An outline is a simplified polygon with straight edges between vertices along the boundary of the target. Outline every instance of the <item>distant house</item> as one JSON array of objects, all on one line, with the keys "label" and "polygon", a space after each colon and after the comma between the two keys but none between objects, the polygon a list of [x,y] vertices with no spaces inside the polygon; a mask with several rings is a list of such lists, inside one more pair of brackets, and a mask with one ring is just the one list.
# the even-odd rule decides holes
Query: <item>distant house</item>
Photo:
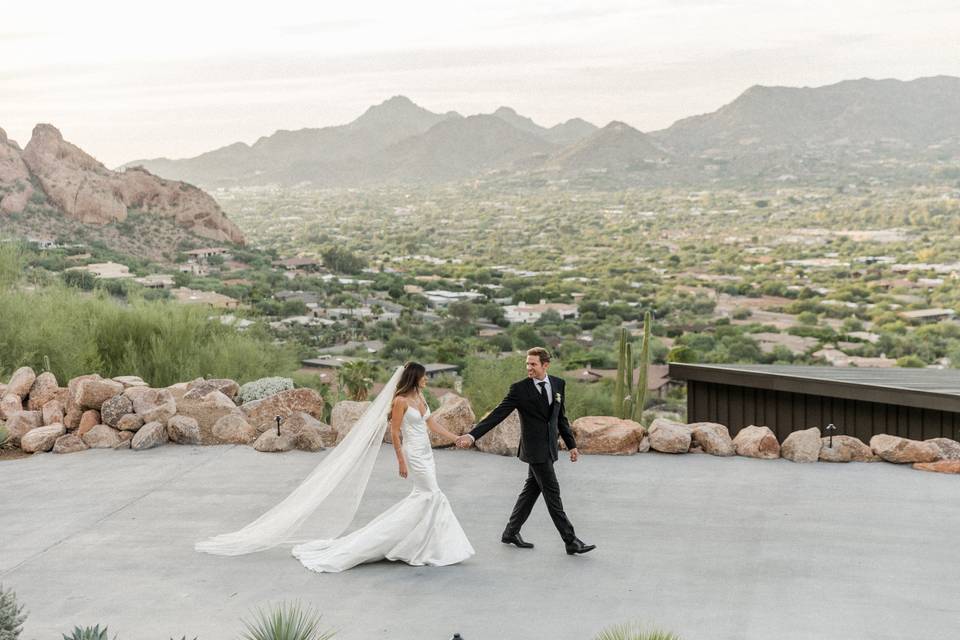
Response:
[{"label": "distant house", "polygon": [[[669,365],[663,364],[649,364],[647,371],[647,390],[661,400],[672,390],[683,386],[683,382],[674,380],[669,377]],[[587,383],[596,382],[605,378],[616,379],[617,369],[594,369],[589,365],[585,368],[566,375],[579,381]],[[633,383],[639,383],[639,368],[634,370]]]},{"label": "distant house", "polygon": [[831,365],[835,367],[885,368],[891,368],[896,367],[896,360],[887,358],[883,355],[879,357],[872,357],[850,356],[830,345],[813,353],[813,357],[823,359]]},{"label": "distant house", "polygon": [[290,258],[273,261],[272,265],[276,267],[282,268],[288,271],[300,270],[311,271],[320,271],[323,267],[323,263],[313,258],[303,257]]},{"label": "distant house", "polygon": [[579,311],[577,306],[572,304],[556,303],[549,303],[542,298],[538,304],[528,304],[522,301],[515,305],[509,305],[504,308],[506,319],[512,323],[534,323],[540,319],[545,312],[553,311],[559,314],[561,318],[565,319],[570,318],[575,319],[579,317]]},{"label": "distant house", "polygon": [[49,249],[55,248],[59,247],[54,238],[43,236],[26,236],[26,242],[40,249]]},{"label": "distant house", "polygon": [[459,371],[460,367],[452,364],[438,363],[423,364],[426,370],[426,374],[429,379],[434,379],[444,374],[457,375]]},{"label": "distant house", "polygon": [[135,276],[129,272],[129,268],[125,265],[111,262],[105,263],[95,263],[77,267],[73,267],[66,269],[69,271],[75,270],[82,271],[86,271],[102,279],[121,279],[132,278]]},{"label": "distant house", "polygon": [[793,355],[802,355],[820,343],[816,338],[797,336],[790,334],[785,334],[765,332],[760,333],[746,334],[749,337],[755,340],[764,354],[772,354],[777,347],[787,348]]},{"label": "distant house", "polygon": [[473,300],[483,298],[484,294],[473,292],[456,292],[441,290],[429,290],[422,293],[429,301],[436,305],[445,306],[453,302],[467,300]]},{"label": "distant house", "polygon": [[171,288],[175,286],[175,282],[173,276],[166,274],[150,274],[146,276],[134,279],[134,281],[147,288],[162,289]]},{"label": "distant house", "polygon": [[320,369],[339,370],[345,364],[362,361],[369,361],[364,358],[353,357],[338,355],[322,355],[317,358],[305,359],[301,360],[302,364],[307,367]]},{"label": "distant house", "polygon": [[211,256],[226,256],[227,252],[227,249],[223,247],[207,247],[184,252],[188,257],[188,262],[206,262]]},{"label": "distant house", "polygon": [[172,294],[177,301],[187,304],[204,304],[212,307],[228,309],[239,308],[240,301],[225,295],[214,292],[194,290],[186,287],[181,287],[172,290]]},{"label": "distant house", "polygon": [[352,341],[324,348],[318,350],[318,354],[339,355],[362,347],[366,352],[371,354],[376,353],[383,349],[384,343],[378,340],[363,341],[365,342],[356,341]]},{"label": "distant house", "polygon": [[956,317],[956,313],[953,309],[939,308],[927,309],[900,312],[899,316],[904,319],[914,323],[935,323],[946,320],[951,320]]}]

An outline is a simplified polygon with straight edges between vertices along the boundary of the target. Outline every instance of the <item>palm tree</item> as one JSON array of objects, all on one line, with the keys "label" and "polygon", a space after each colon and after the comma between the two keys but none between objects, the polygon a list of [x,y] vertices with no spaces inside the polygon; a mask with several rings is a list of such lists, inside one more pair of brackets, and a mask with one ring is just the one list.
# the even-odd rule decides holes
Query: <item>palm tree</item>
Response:
[{"label": "palm tree", "polygon": [[359,360],[346,363],[341,367],[338,376],[340,388],[346,390],[348,399],[355,401],[365,401],[374,382],[374,369],[370,361]]}]

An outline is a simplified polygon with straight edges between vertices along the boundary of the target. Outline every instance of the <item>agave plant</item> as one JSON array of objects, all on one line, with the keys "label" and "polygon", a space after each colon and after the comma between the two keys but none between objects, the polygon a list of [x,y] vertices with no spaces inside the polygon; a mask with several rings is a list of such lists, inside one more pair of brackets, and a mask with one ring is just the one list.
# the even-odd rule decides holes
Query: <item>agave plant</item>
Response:
[{"label": "agave plant", "polygon": [[243,636],[243,640],[328,640],[334,637],[334,632],[319,630],[321,616],[313,607],[305,608],[298,602],[292,603],[282,603],[266,611],[259,609],[254,613],[252,621],[243,620],[246,630]]},{"label": "agave plant", "polygon": [[672,633],[659,630],[644,630],[635,624],[622,624],[609,627],[596,636],[594,640],[680,640],[680,637]]},{"label": "agave plant", "polygon": [[0,638],[7,640],[17,640],[20,636],[22,630],[22,626],[27,616],[23,610],[23,605],[18,604],[15,593],[11,590],[5,590],[0,583]]},{"label": "agave plant", "polygon": [[[101,631],[99,624],[93,627],[82,627],[76,626],[71,634],[71,635],[62,634],[64,640],[108,640],[107,629],[106,625]],[[114,635],[114,640],[117,638]]]}]

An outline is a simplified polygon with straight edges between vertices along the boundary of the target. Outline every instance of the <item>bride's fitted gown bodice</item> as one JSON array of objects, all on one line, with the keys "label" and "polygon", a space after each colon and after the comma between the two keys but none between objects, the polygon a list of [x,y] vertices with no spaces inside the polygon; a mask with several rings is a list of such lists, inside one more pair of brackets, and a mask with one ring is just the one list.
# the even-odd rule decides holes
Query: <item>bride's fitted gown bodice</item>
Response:
[{"label": "bride's fitted gown bodice", "polygon": [[362,563],[386,559],[402,561],[412,565],[444,566],[462,561],[473,555],[474,551],[437,482],[433,454],[426,422],[429,412],[423,417],[416,408],[408,407],[401,424],[402,450],[408,467],[408,480],[412,480],[413,486],[411,493],[362,528],[346,536],[331,540],[316,540],[294,547],[293,554],[309,569],[319,572],[339,572]]}]

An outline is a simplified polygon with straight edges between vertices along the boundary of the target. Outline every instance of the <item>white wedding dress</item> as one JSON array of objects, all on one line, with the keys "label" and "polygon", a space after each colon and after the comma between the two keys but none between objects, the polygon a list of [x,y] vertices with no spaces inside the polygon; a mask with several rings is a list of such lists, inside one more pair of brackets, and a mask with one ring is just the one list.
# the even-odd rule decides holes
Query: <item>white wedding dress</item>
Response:
[{"label": "white wedding dress", "polygon": [[[343,537],[355,515],[381,448],[394,393],[404,369],[397,368],[385,387],[339,444],[329,452],[291,493],[252,522],[238,530],[208,538],[195,544],[196,551],[221,556],[234,556],[263,551],[282,544],[296,544],[292,553],[309,569],[320,572],[338,572],[363,563],[386,559],[403,561],[413,565],[447,565],[459,562],[473,555],[474,551],[437,483],[433,455],[425,416],[408,406],[401,423],[402,448],[414,489],[408,496],[359,530]],[[309,538],[297,537],[297,533],[311,516]]]},{"label": "white wedding dress", "polygon": [[381,560],[402,561],[411,565],[444,566],[459,563],[475,554],[473,549],[437,482],[434,459],[426,421],[430,411],[424,417],[416,408],[408,407],[401,423],[402,449],[408,468],[408,477],[413,483],[413,489],[408,496],[381,514],[364,527],[340,538],[312,541],[294,547],[292,552],[306,568],[318,572],[339,572],[363,563]]}]

